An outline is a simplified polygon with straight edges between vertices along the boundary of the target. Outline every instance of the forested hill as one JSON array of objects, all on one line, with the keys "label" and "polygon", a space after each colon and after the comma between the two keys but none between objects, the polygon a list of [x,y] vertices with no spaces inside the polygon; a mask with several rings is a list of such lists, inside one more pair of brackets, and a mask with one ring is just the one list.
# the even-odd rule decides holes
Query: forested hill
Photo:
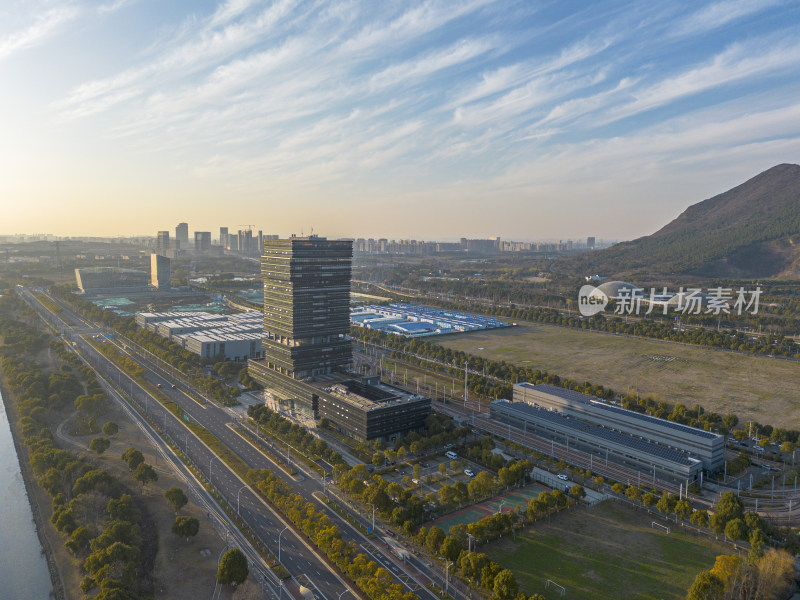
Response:
[{"label": "forested hill", "polygon": [[570,257],[561,266],[578,272],[597,273],[612,277],[637,274],[645,276],[683,274],[710,277],[771,277],[800,278],[800,165],[782,164],[765,171],[733,189],[691,206],[674,220],[652,235],[615,245],[611,248]]}]

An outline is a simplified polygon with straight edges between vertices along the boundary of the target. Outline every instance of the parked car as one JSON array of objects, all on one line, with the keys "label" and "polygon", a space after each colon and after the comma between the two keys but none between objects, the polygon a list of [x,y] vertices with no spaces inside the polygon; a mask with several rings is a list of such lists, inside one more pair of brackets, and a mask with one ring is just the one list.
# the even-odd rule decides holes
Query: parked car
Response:
[{"label": "parked car", "polygon": [[464,474],[470,477],[475,477],[475,473],[470,469],[466,469],[462,472],[464,472]]},{"label": "parked car", "polygon": [[568,481],[568,476],[563,474],[559,474],[557,477],[562,480],[564,481]]}]

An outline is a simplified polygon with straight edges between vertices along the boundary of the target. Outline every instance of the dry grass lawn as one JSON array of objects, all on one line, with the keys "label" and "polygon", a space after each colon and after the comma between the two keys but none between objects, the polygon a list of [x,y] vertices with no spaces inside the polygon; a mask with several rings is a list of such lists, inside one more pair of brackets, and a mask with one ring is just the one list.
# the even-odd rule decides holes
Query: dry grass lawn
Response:
[{"label": "dry grass lawn", "polygon": [[673,403],[681,402],[689,407],[699,404],[708,411],[737,414],[741,421],[753,419],[766,424],[783,425],[800,423],[800,363],[773,358],[746,355],[690,346],[520,321],[519,327],[442,336],[430,341],[476,355],[548,371],[563,377],[602,385],[618,391],[638,390],[638,394]]}]

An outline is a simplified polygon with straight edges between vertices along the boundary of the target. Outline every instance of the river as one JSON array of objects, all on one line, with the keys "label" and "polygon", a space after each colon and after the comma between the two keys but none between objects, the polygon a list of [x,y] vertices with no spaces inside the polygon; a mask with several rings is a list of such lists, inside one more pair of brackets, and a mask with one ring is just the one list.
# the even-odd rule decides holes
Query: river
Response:
[{"label": "river", "polygon": [[20,469],[19,461],[13,441],[5,408],[0,394],[0,596],[5,600],[48,600],[52,586],[45,558],[42,553],[26,491]]}]

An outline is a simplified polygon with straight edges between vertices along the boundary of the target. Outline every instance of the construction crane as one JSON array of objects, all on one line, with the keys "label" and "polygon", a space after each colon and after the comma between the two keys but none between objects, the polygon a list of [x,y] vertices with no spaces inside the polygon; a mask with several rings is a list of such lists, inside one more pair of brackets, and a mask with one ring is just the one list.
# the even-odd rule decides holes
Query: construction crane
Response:
[{"label": "construction crane", "polygon": [[239,227],[247,228],[247,230],[252,231],[255,226],[256,228],[256,225],[254,224],[247,224],[243,225],[239,225]]}]

